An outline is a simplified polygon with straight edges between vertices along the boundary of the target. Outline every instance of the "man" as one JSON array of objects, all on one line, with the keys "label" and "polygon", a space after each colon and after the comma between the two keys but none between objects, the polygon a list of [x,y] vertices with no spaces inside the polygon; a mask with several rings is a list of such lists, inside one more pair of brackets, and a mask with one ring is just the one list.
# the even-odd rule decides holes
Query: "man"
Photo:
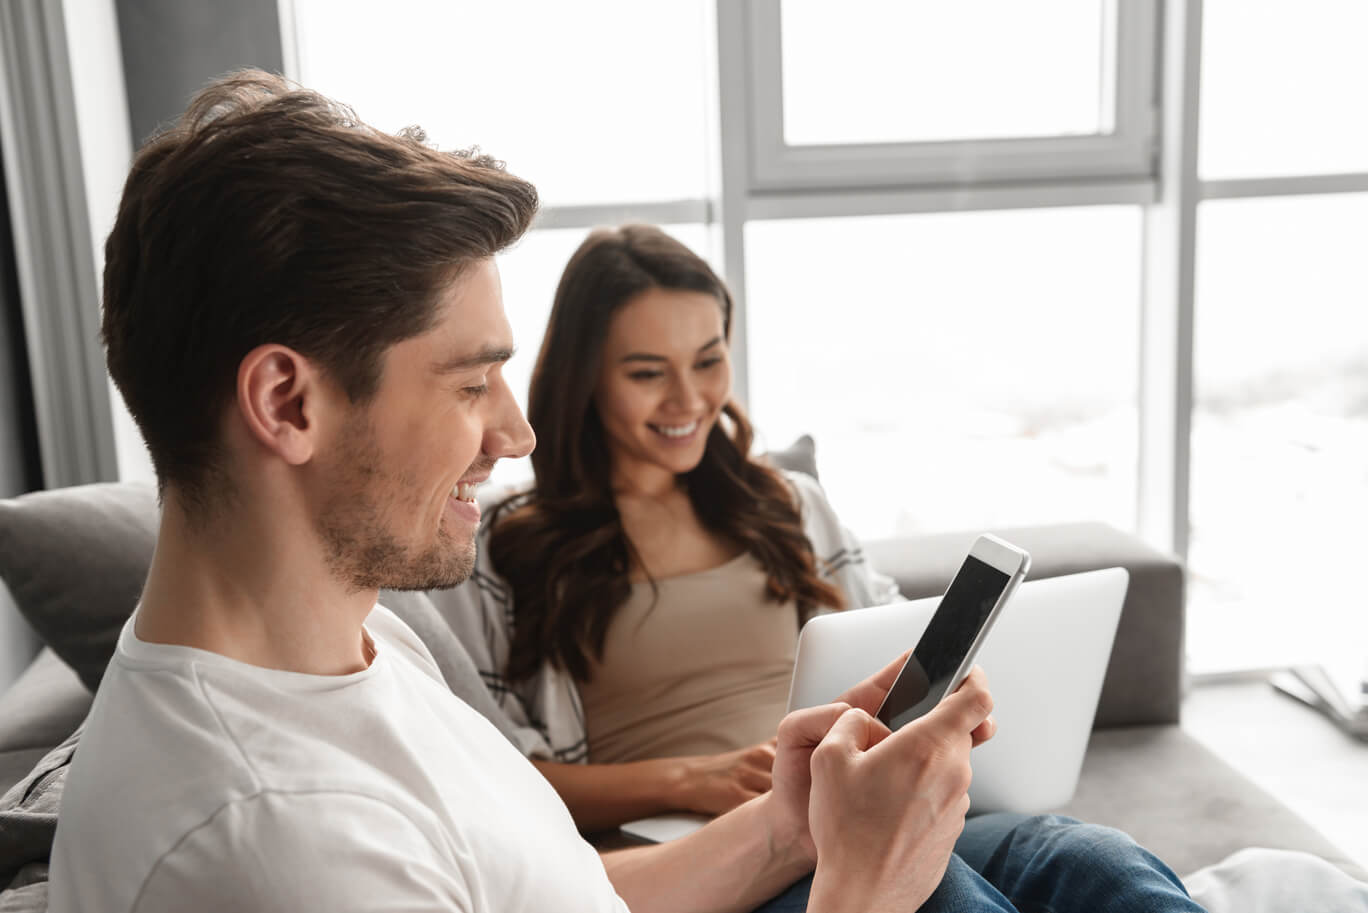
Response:
[{"label": "man", "polygon": [[[415,134],[391,137],[358,123],[350,111],[266,74],[245,71],[208,86],[175,125],[136,156],[106,253],[104,333],[110,371],[143,433],[159,477],[164,516],[143,599],[122,633],[68,780],[52,859],[52,911],[271,910],[750,910],[799,881],[787,900],[815,911],[917,909],[935,890],[938,904],[1000,895],[951,852],[965,824],[971,746],[992,735],[991,701],[980,673],[926,718],[891,735],[869,715],[894,677],[893,665],[836,704],[791,715],[780,727],[772,790],[683,840],[599,856],[579,836],[562,802],[528,762],[483,718],[449,693],[427,649],[405,625],[376,603],[377,589],[450,587],[470,574],[479,511],[472,494],[498,459],[526,455],[535,441],[500,372],[513,347],[493,256],[524,233],[536,209],[535,190],[487,158],[434,151]],[[1156,879],[1180,910],[1181,887],[1162,871]],[[1082,858],[1031,845],[1046,862]]]}]

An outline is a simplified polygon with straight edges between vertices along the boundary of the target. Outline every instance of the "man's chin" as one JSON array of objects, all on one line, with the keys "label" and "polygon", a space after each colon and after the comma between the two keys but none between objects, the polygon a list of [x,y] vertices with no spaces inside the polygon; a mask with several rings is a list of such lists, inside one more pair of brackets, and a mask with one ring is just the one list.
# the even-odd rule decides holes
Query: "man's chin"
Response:
[{"label": "man's chin", "polygon": [[447,549],[439,556],[432,556],[427,560],[386,577],[379,588],[400,591],[421,591],[450,589],[467,581],[473,572],[475,561],[475,550],[473,544],[455,556]]}]

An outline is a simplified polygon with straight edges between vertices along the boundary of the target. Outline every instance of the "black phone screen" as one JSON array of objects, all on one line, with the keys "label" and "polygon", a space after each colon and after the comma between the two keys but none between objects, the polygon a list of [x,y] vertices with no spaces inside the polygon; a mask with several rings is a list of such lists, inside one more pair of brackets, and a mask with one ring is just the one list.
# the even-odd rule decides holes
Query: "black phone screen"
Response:
[{"label": "black phone screen", "polygon": [[879,719],[894,730],[928,712],[943,696],[978,634],[1010,581],[1010,576],[969,555],[956,575],[916,646],[894,683],[878,713]]}]

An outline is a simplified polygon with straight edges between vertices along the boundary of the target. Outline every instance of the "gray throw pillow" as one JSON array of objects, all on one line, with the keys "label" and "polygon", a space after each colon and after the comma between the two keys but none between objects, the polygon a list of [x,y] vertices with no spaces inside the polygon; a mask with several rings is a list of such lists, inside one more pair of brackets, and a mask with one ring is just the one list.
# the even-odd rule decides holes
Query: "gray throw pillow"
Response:
[{"label": "gray throw pillow", "polygon": [[802,472],[815,479],[819,479],[815,459],[815,441],[811,435],[803,434],[786,448],[769,451],[764,455],[777,467],[785,470]]},{"label": "gray throw pillow", "polygon": [[0,574],[24,617],[47,645],[75,670],[86,687],[95,690],[111,655],[120,629],[139,599],[153,553],[159,519],[155,487],[141,483],[105,483],[38,492],[0,501]]}]

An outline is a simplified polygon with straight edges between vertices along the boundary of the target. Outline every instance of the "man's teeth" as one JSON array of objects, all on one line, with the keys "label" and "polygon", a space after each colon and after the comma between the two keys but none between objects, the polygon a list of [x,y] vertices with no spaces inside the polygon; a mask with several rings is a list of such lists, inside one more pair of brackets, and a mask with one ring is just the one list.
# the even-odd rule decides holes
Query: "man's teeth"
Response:
[{"label": "man's teeth", "polygon": [[653,429],[667,437],[679,438],[688,436],[697,430],[699,424],[697,420],[687,425],[677,426],[652,425]]},{"label": "man's teeth", "polygon": [[453,496],[459,500],[470,502],[474,502],[477,485],[472,483],[459,482],[453,489]]}]

